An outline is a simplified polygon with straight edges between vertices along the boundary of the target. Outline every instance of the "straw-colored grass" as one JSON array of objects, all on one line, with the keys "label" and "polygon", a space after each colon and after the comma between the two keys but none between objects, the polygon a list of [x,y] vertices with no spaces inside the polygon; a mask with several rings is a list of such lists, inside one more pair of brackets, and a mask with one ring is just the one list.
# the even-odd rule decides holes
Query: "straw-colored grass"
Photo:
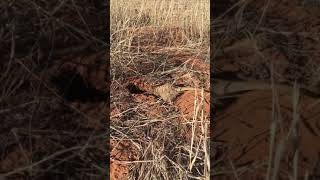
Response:
[{"label": "straw-colored grass", "polygon": [[110,7],[111,14],[110,18],[111,38],[111,43],[114,44],[128,38],[131,38],[120,32],[125,32],[131,28],[136,28],[148,26],[157,28],[174,27],[182,29],[188,42],[204,44],[208,44],[209,40],[210,8],[209,0],[192,0],[188,1],[182,0],[132,0],[128,1],[124,0],[112,0],[110,3],[111,9]]},{"label": "straw-colored grass", "polygon": [[[179,71],[191,71],[177,67],[166,67],[166,70],[162,70],[161,65],[167,63],[165,58],[160,59],[154,54],[155,50],[163,56],[167,56],[165,49],[171,52],[181,52],[185,54],[198,54],[205,49],[209,49],[209,43],[210,5],[209,0],[132,0],[128,1],[122,0],[110,0],[110,7],[111,12],[110,16],[111,46],[110,51],[111,59],[111,105],[122,107],[133,102],[122,102],[123,92],[122,83],[130,76],[138,77],[143,75],[139,72],[142,67],[145,73],[144,76],[153,78],[159,80],[173,80],[161,75],[166,72],[175,73]],[[208,133],[209,125],[209,118],[205,116],[202,107],[204,101],[202,93],[198,93],[195,103],[194,112],[194,117],[189,120],[188,123],[182,123],[176,120],[182,115],[176,112],[171,110],[173,108],[168,104],[164,104],[160,101],[155,103],[168,109],[168,114],[159,114],[153,117],[148,116],[148,109],[150,112],[150,103],[146,102],[142,102],[134,105],[133,109],[126,109],[120,112],[124,116],[129,116],[124,120],[116,120],[120,117],[111,117],[111,129],[117,129],[118,132],[111,130],[111,139],[130,139],[137,144],[140,156],[139,160],[131,162],[131,169],[128,178],[132,179],[209,179],[210,164],[209,159],[209,137]],[[149,142],[141,143],[135,139],[149,129],[152,129],[154,139]],[[148,69],[139,64],[154,63],[156,69]],[[182,130],[190,127],[190,137],[181,134]],[[135,47],[147,47],[148,51],[136,51]],[[126,127],[130,127],[130,129],[123,131]]]}]

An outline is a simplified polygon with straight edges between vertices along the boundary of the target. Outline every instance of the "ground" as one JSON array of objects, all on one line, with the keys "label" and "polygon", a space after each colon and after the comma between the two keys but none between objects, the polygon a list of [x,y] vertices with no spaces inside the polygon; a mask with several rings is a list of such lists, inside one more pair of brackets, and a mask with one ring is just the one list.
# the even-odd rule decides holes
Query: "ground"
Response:
[{"label": "ground", "polygon": [[[210,137],[207,131],[209,126],[210,97],[209,64],[205,62],[206,54],[205,47],[203,52],[196,51],[193,54],[192,49],[187,49],[183,51],[173,48],[168,48],[165,43],[151,50],[150,49],[143,52],[146,57],[137,59],[132,64],[122,68],[121,75],[115,75],[114,80],[111,85],[111,179],[135,179],[140,176],[144,176],[161,179],[182,177],[187,178],[191,176],[202,176],[204,166],[200,163],[205,160],[205,153],[200,143],[205,143],[199,138],[204,136]],[[179,93],[177,97],[173,98],[171,102],[165,101],[159,94],[155,93],[155,89],[167,83],[171,83],[177,87],[195,87],[199,89],[195,90],[190,90]],[[143,40],[149,40],[148,44],[145,44],[147,49],[150,42],[157,43],[157,38],[150,38],[151,34],[155,34],[162,29],[147,27],[144,31],[140,30],[135,36],[139,36]],[[195,147],[197,143],[200,147],[200,150],[193,152],[199,154],[191,155],[200,158],[192,165],[194,169],[186,173],[181,169],[187,169],[190,164],[188,146],[192,141]],[[162,88],[162,92],[169,93],[168,88]],[[115,69],[118,68],[115,63],[110,65]],[[170,29],[166,29],[166,34],[170,35]],[[180,170],[175,167],[181,166]],[[162,37],[167,37],[163,33]],[[144,48],[141,44],[139,48]]]},{"label": "ground", "polygon": [[0,147],[0,179],[101,179],[107,176],[107,161],[104,155],[108,153],[108,148],[105,137],[107,133],[106,118],[108,112],[107,65],[107,52],[102,37],[106,37],[103,28],[106,22],[104,13],[105,9],[99,1],[59,1],[55,2],[35,0],[31,1],[1,1],[0,5],[1,23],[5,25],[1,32],[1,62],[0,67],[1,73],[0,77],[1,81],[0,114],[1,123],[0,130],[1,134]]},{"label": "ground", "polygon": [[[212,163],[211,175],[213,179],[263,179],[267,178],[288,179],[301,179],[308,175],[309,179],[319,179],[319,156],[320,148],[318,144],[320,131],[319,124],[319,99],[320,95],[319,62],[319,6],[313,5],[307,2],[281,0],[283,1],[245,1],[236,5],[230,12],[223,15],[223,11],[232,7],[231,1],[225,3],[217,4],[221,11],[213,22],[213,37],[217,37],[212,42],[214,46],[212,60],[214,65],[212,73],[217,83],[213,83],[213,88],[221,89],[218,81],[231,82],[229,86],[235,88],[239,86],[232,86],[232,82],[241,82],[243,91],[233,94],[225,94],[214,97],[216,105],[214,109],[215,117],[212,127],[211,156]],[[259,87],[254,88],[253,83],[259,83]],[[228,26],[232,23],[236,26]]]},{"label": "ground", "polygon": [[[111,2],[111,70],[110,101],[111,119],[110,123],[111,165],[110,179],[209,179],[209,161],[210,93],[209,39],[209,0],[193,0],[189,1],[179,0],[142,0],[134,0],[130,1],[120,0]],[[178,92],[179,88],[192,88],[190,89]]]}]

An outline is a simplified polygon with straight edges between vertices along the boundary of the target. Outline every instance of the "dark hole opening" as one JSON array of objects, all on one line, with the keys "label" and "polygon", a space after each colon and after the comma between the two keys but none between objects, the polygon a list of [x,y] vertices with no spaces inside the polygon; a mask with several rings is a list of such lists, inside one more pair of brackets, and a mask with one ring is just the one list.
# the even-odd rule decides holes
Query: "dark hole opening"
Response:
[{"label": "dark hole opening", "polygon": [[141,94],[147,92],[145,91],[144,91],[139,88],[135,85],[133,84],[129,84],[126,88],[128,89],[130,93],[135,94]]},{"label": "dark hole opening", "polygon": [[106,102],[109,95],[105,92],[97,89],[93,87],[90,83],[86,82],[84,78],[79,74],[72,72],[64,72],[62,73],[61,73],[57,76],[52,78],[52,82],[55,84],[65,100],[70,101],[91,102]]}]

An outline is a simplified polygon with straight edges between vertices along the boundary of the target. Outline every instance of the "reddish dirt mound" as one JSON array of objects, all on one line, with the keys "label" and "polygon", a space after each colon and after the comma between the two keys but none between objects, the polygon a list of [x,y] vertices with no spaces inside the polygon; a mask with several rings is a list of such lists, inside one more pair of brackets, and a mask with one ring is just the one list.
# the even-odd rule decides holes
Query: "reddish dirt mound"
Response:
[{"label": "reddish dirt mound", "polygon": [[111,148],[110,155],[111,158],[110,163],[110,179],[115,180],[127,180],[129,175],[129,168],[128,164],[124,163],[124,161],[130,161],[138,159],[137,155],[133,153],[137,152],[137,150],[132,144],[130,141],[126,140],[119,141],[111,140],[110,143]]},{"label": "reddish dirt mound", "polygon": [[[198,92],[192,91],[185,91],[181,96],[177,97],[177,98],[174,103],[179,109],[182,114],[182,116],[186,116],[187,118],[191,118],[194,116],[195,112],[200,113],[202,109],[205,117],[209,117],[210,107],[210,93],[208,92],[203,92],[203,96],[201,91],[196,91]],[[199,108],[200,109],[195,109],[195,108]]]},{"label": "reddish dirt mound", "polygon": [[[233,104],[216,118],[216,122],[214,127],[215,135],[214,141],[221,142],[222,146],[218,148],[223,152],[223,157],[229,157],[236,167],[247,166],[251,166],[255,169],[254,164],[260,169],[260,178],[264,178],[266,174],[266,170],[265,165],[259,168],[259,163],[268,162],[268,158],[270,141],[270,126],[272,118],[272,95],[271,91],[254,91],[243,95]],[[320,147],[319,140],[320,131],[318,119],[320,116],[320,106],[316,105],[311,108],[307,108],[317,100],[311,97],[301,96],[301,101],[298,107],[300,116],[299,129],[299,138],[296,145],[293,139],[288,141],[283,157],[282,163],[280,167],[280,177],[287,180],[288,174],[292,172],[293,149],[299,146],[299,174],[302,178],[307,172],[311,174],[318,160],[317,159]],[[291,92],[279,92],[279,103],[281,118],[280,124],[277,124],[278,128],[277,143],[279,143],[280,139],[284,139],[289,133],[289,129],[294,118],[293,115],[292,99]],[[244,178],[245,174],[238,176]]]}]

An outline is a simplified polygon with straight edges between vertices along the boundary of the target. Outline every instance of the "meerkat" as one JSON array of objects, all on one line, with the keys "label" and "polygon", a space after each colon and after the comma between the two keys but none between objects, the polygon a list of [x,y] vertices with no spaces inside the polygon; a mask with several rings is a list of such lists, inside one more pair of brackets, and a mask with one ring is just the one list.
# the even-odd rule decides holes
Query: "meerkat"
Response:
[{"label": "meerkat", "polygon": [[[213,93],[217,96],[221,96],[229,94],[241,92],[245,91],[258,90],[264,90],[269,89],[271,88],[270,84],[268,84],[264,82],[246,82],[238,81],[240,82],[226,81],[219,81],[216,83],[214,83],[213,88]],[[171,104],[174,99],[181,93],[185,91],[201,91],[201,89],[192,87],[175,87],[171,84],[170,83],[166,83],[166,84],[159,86],[155,87],[151,93],[159,97],[165,101],[170,103]],[[278,85],[275,87],[282,89],[288,89],[288,86],[284,85]]]},{"label": "meerkat", "polygon": [[170,83],[166,83],[166,84],[159,86],[155,88],[154,89],[152,93],[157,96],[161,97],[163,100],[172,104],[172,101],[181,93],[185,91],[197,91],[197,90],[201,91],[201,89],[192,87],[175,87],[171,84]]},{"label": "meerkat", "polygon": [[[218,96],[223,96],[223,95],[235,93],[243,91],[257,90],[261,90],[270,89],[270,84],[259,82],[241,82],[223,81],[219,81],[216,83],[214,83],[213,88],[213,93]],[[166,83],[166,84],[159,86],[155,87],[153,90],[152,94],[162,98],[165,101],[170,103],[181,93],[185,91],[197,91],[195,90],[201,91],[201,89],[192,87],[175,87],[171,84],[170,83]],[[287,87],[283,85],[280,89],[286,89]]]},{"label": "meerkat", "polygon": [[[228,94],[237,93],[245,91],[260,90],[267,90],[272,88],[271,84],[266,82],[252,81],[235,81],[237,82],[231,81],[223,81],[223,80],[217,82],[213,84],[213,93],[217,96],[223,96]],[[203,89],[191,87],[174,87],[171,83],[167,83],[165,84],[154,88],[152,93],[157,96],[162,98],[163,100],[172,104],[172,101],[181,93],[185,91],[200,91]],[[308,94],[312,96],[320,96],[320,93],[314,89],[307,88],[303,86],[299,86],[304,92],[304,93]],[[285,90],[292,90],[293,87],[289,86],[291,85],[282,84],[275,84],[275,88],[282,91]],[[207,90],[203,90],[207,92],[209,91]]]}]

